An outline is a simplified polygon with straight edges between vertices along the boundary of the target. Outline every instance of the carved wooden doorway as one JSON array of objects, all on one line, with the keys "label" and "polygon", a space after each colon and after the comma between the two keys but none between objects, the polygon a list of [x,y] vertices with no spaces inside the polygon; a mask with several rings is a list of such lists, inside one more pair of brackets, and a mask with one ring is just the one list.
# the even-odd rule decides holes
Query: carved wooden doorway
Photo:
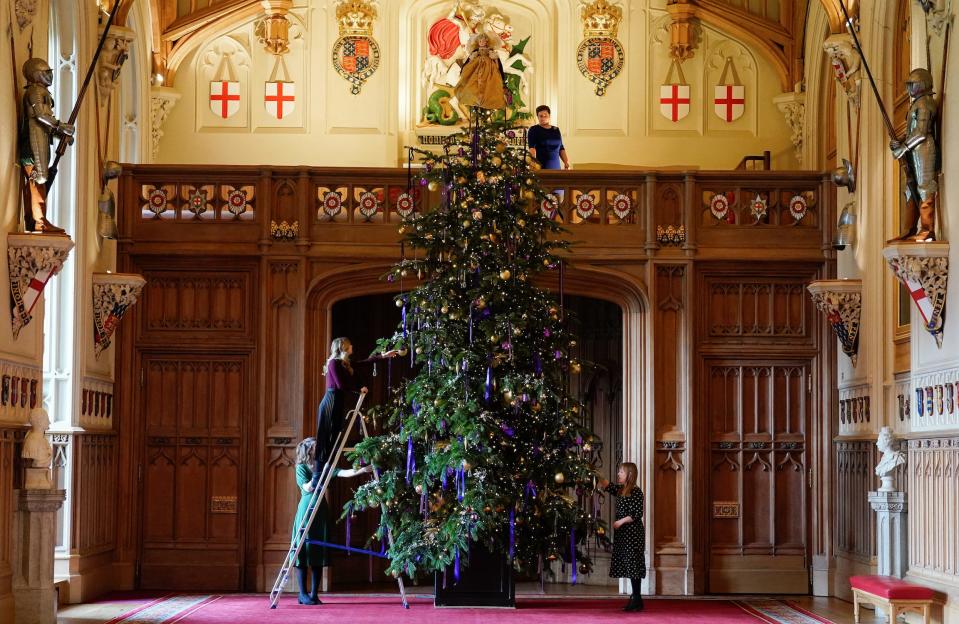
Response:
[{"label": "carved wooden doorway", "polygon": [[250,384],[250,357],[242,355],[151,353],[142,356],[141,392],[144,439],[142,472],[139,571],[139,587],[146,589],[205,590],[243,590],[243,559],[245,504],[248,473],[243,452],[247,447],[244,423],[249,419],[245,389]]}]

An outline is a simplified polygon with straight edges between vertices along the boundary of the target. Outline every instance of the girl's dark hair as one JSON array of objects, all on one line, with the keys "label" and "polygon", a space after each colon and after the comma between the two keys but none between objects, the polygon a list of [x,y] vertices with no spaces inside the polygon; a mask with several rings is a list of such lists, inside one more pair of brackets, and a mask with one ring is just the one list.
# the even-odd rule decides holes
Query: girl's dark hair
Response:
[{"label": "girl's dark hair", "polygon": [[551,110],[549,106],[545,105],[539,105],[535,110],[537,116],[540,112],[545,111],[551,114]]},{"label": "girl's dark hair", "polygon": [[311,466],[314,462],[316,441],[314,437],[308,437],[304,439],[297,445],[295,453],[295,460],[296,464],[305,464]]}]

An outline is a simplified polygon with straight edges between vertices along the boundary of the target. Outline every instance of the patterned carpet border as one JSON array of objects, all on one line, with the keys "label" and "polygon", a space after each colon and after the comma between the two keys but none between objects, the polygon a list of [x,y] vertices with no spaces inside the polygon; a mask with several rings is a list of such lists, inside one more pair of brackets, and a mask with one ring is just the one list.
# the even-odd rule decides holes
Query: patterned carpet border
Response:
[{"label": "patterned carpet border", "polygon": [[830,620],[819,616],[789,601],[775,600],[738,600],[732,602],[751,615],[769,624],[835,624]]},{"label": "patterned carpet border", "polygon": [[209,603],[220,598],[222,596],[206,595],[178,595],[170,594],[153,600],[107,622],[106,624],[173,624]]}]

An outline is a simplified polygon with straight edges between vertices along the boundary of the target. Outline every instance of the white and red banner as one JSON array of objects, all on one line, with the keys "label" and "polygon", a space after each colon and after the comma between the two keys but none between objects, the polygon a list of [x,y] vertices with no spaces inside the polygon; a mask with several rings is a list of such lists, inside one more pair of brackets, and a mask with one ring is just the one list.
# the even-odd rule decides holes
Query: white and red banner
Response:
[{"label": "white and red banner", "polygon": [[226,80],[216,80],[210,82],[210,93],[209,97],[210,109],[214,114],[223,119],[227,119],[238,113],[240,106],[240,85],[239,81]]},{"label": "white and red banner", "polygon": [[[719,79],[719,83],[715,86],[714,101],[714,112],[721,119],[728,123],[738,120],[745,113],[745,86],[741,83],[732,58],[727,58],[724,68]],[[728,73],[732,73],[732,82],[727,82]]]},{"label": "white and red banner", "polygon": [[287,81],[270,81],[265,83],[265,90],[264,101],[266,110],[268,114],[278,120],[282,120],[290,116],[293,112],[295,108],[295,83]]},{"label": "white and red banner", "polygon": [[[681,66],[677,61],[673,60],[665,78],[665,83],[660,86],[659,104],[661,115],[673,122],[677,122],[687,116],[690,112],[691,90],[684,77]],[[678,73],[678,82],[673,81],[673,72]]]}]

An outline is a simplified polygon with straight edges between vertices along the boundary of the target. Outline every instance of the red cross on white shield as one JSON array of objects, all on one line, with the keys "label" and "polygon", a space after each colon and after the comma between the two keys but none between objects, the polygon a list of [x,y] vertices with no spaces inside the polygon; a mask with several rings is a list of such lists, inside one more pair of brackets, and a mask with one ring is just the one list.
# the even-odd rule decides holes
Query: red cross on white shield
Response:
[{"label": "red cross on white shield", "polygon": [[211,111],[220,118],[224,119],[228,119],[238,112],[240,103],[240,85],[238,81],[221,81],[219,80],[210,82],[210,94],[209,98]]},{"label": "red cross on white shield", "polygon": [[687,116],[690,110],[690,86],[681,84],[668,84],[660,86],[660,97],[659,101],[661,114],[672,121],[677,122]]},{"label": "red cross on white shield", "polygon": [[731,122],[740,118],[744,114],[745,94],[745,89],[743,85],[721,85],[715,85],[714,110],[717,116],[727,122]]},{"label": "red cross on white shield", "polygon": [[286,81],[270,81],[265,83],[265,91],[264,102],[267,113],[276,119],[281,120],[291,115],[295,107],[295,83]]}]

